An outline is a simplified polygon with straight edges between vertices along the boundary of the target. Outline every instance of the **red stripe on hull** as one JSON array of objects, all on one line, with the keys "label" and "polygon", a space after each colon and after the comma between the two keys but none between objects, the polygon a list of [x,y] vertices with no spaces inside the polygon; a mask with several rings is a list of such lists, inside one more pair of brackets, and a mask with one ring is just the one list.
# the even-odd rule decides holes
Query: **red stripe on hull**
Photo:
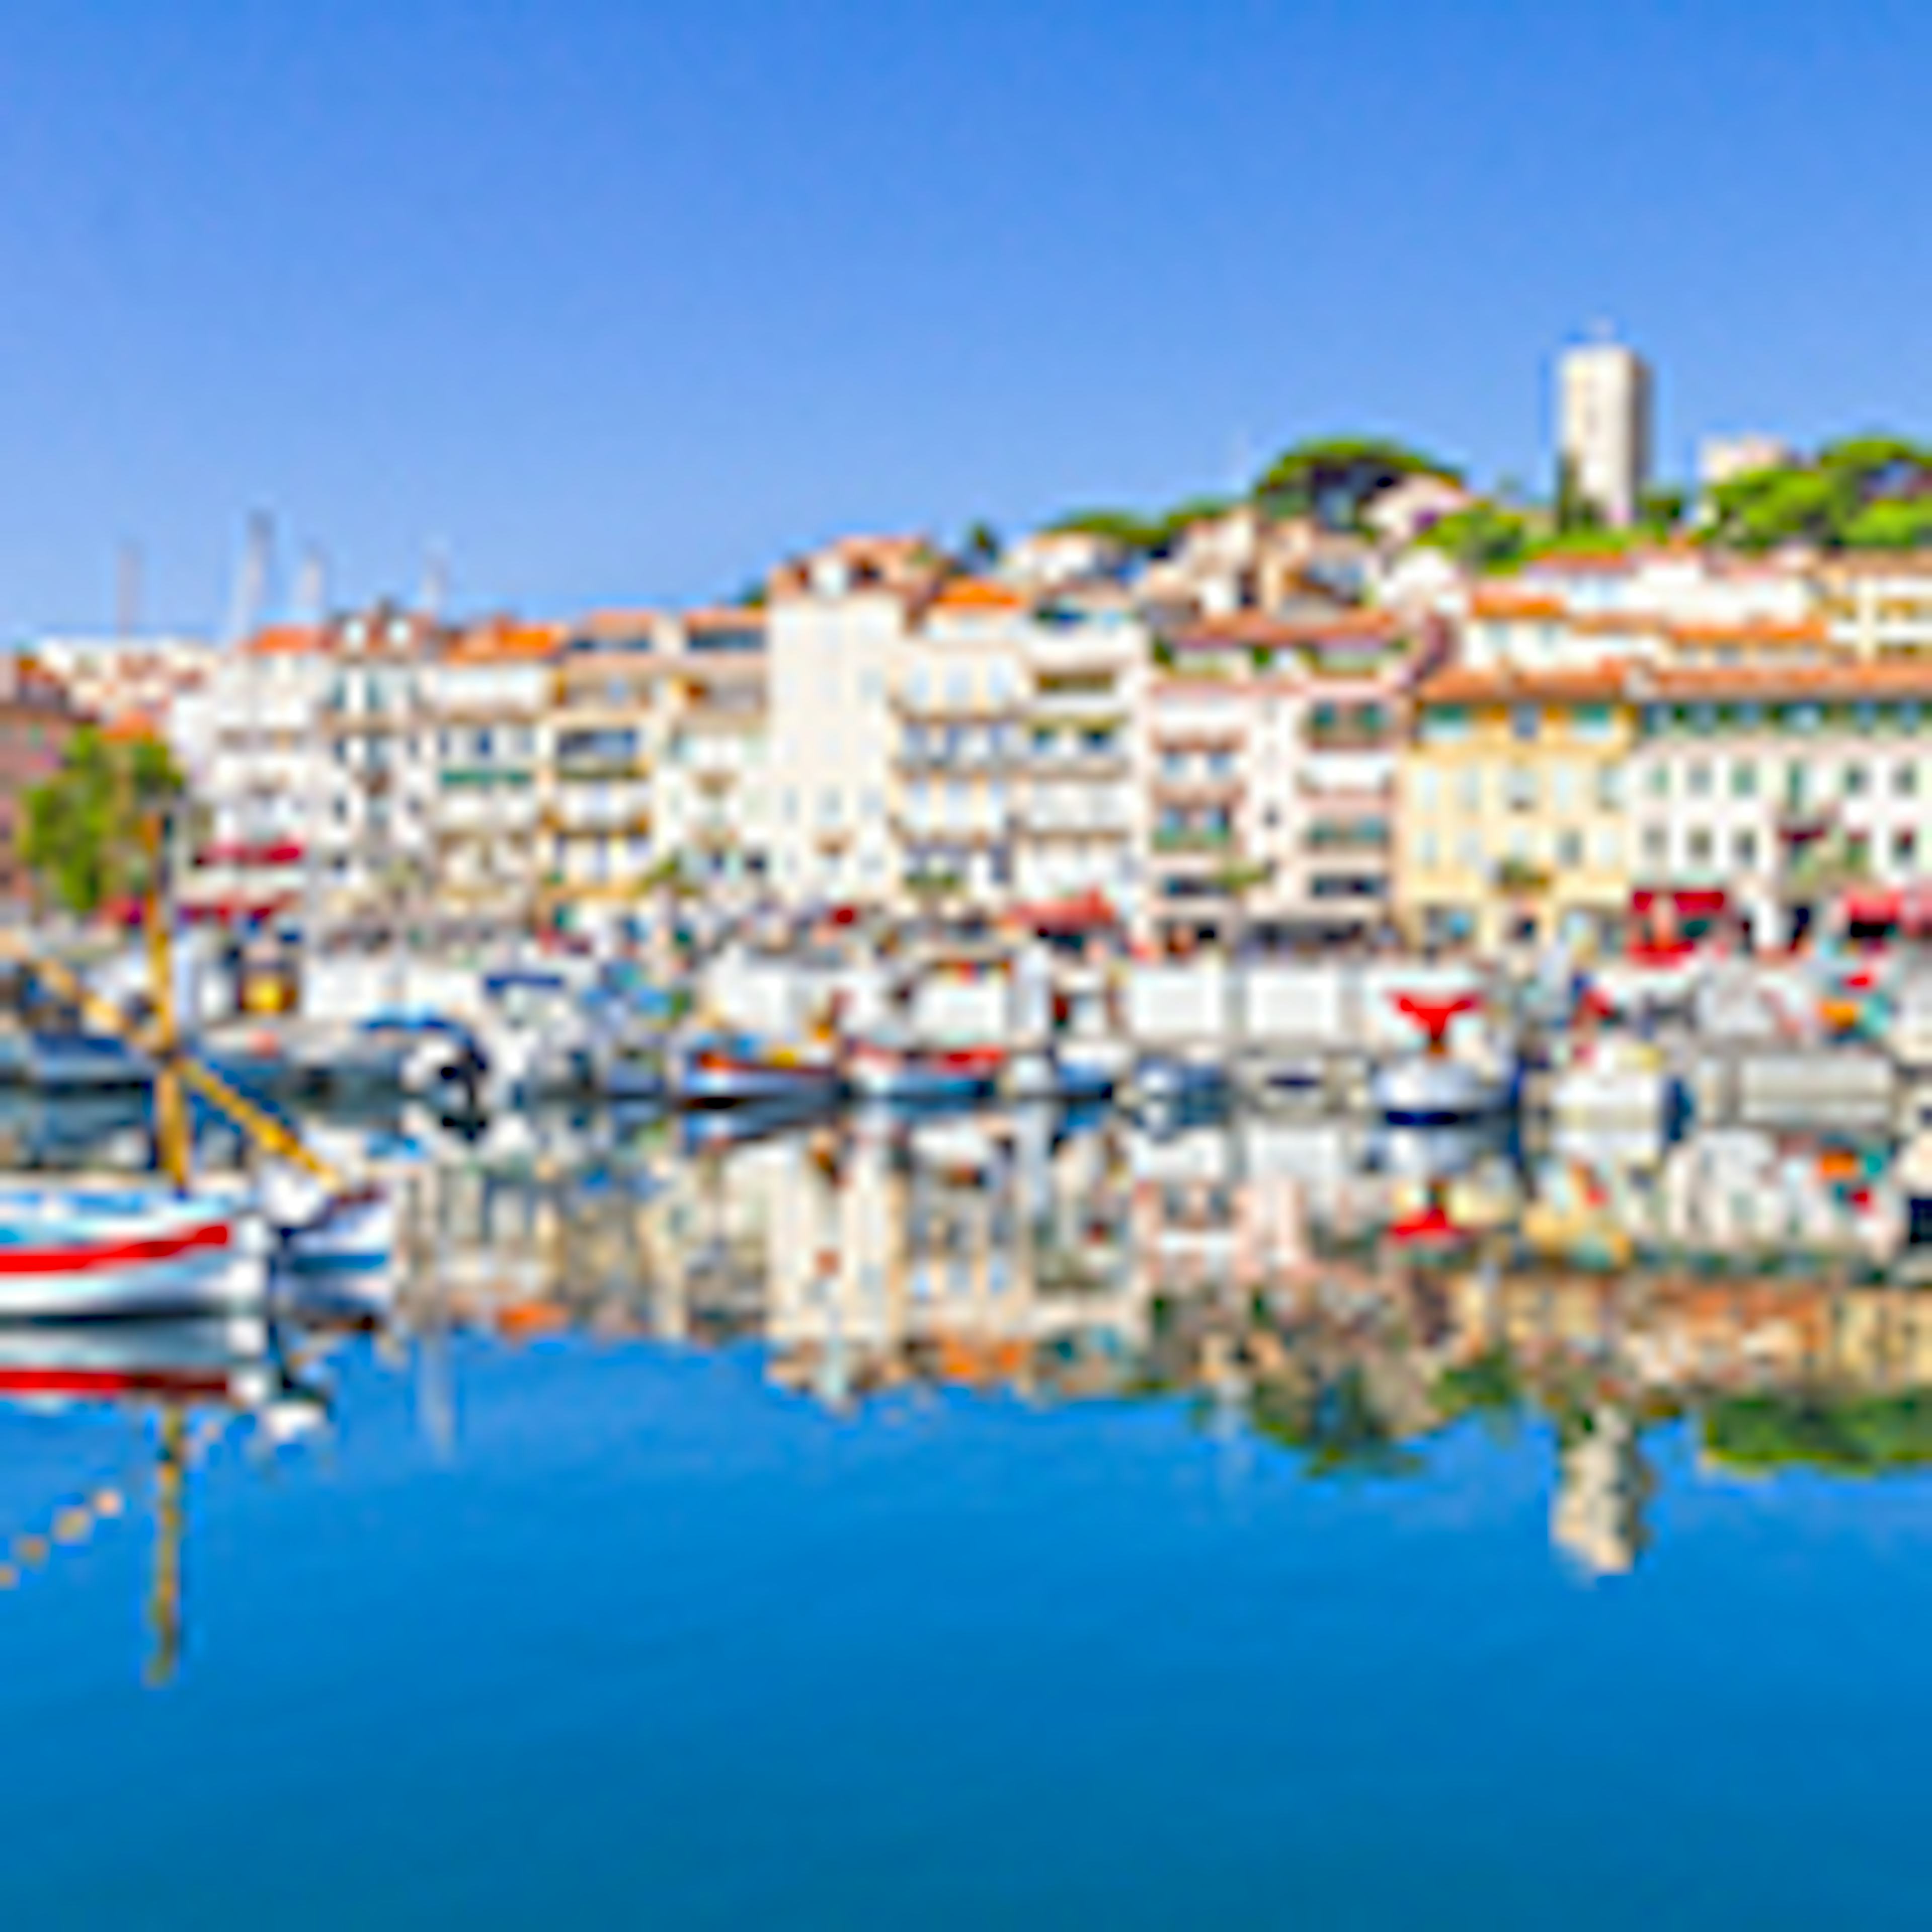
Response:
[{"label": "red stripe on hull", "polygon": [[177,1233],[109,1244],[82,1244],[56,1248],[0,1248],[0,1276],[62,1274],[90,1272],[100,1269],[164,1262],[193,1253],[227,1249],[231,1242],[231,1228],[226,1222],[212,1222],[192,1227]]},{"label": "red stripe on hull", "polygon": [[227,1372],[216,1371],[152,1370],[98,1370],[49,1366],[45,1367],[0,1368],[0,1396],[103,1396],[135,1394],[226,1395],[231,1381]]}]

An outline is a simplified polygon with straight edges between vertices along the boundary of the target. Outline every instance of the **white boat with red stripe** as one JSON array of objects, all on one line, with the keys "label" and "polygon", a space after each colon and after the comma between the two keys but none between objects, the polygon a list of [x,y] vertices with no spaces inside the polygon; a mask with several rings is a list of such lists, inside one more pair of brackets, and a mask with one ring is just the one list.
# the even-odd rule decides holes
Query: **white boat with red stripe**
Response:
[{"label": "white boat with red stripe", "polygon": [[244,1197],[181,1192],[164,1186],[48,1186],[0,1184],[0,1321],[145,1318],[227,1312],[261,1306],[266,1294],[268,1243],[264,1224]]}]

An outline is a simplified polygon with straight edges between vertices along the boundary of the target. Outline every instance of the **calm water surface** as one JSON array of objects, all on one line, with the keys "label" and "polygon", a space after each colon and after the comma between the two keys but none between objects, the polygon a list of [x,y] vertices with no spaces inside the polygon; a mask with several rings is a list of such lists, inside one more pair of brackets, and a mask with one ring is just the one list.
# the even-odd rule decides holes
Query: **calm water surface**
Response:
[{"label": "calm water surface", "polygon": [[[1335,1129],[1244,1123],[1156,1136],[1106,1120],[1069,1134],[1010,1124],[815,1134],[694,1154],[662,1132],[560,1127],[425,1148],[403,1305],[382,1334],[284,1334],[281,1400],[245,1362],[225,1393],[182,1404],[178,1504],[170,1501],[169,1404],[33,1402],[0,1408],[0,1532],[26,1565],[0,1600],[0,1789],[8,1924],[174,1928],[1216,1923],[1330,1927],[1922,1924],[1921,1774],[1932,1729],[1932,1433],[1917,1390],[1932,1378],[1888,1166],[1872,1150],[1766,1141],[1610,1164],[1406,1160]],[[1436,1233],[1391,1239],[1421,1204]],[[327,1403],[313,1430],[291,1386]]]}]

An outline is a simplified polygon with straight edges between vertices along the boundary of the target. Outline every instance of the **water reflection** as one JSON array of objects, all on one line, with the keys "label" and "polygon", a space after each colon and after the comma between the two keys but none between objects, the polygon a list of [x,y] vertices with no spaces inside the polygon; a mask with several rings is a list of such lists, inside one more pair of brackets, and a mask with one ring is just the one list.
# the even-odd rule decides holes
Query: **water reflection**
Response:
[{"label": "water reflection", "polygon": [[[1835,1137],[1713,1131],[1668,1148],[1616,1144],[1536,1150],[1477,1137],[1379,1137],[1353,1122],[1247,1117],[1162,1123],[1022,1108],[964,1116],[749,1120],[694,1132],[664,1119],[517,1118],[463,1132],[426,1116],[322,1128],[387,1176],[406,1204],[394,1311],[372,1345],[413,1383],[422,1432],[439,1456],[461,1456],[450,1338],[479,1330],[518,1346],[562,1333],[698,1350],[754,1343],[775,1389],[844,1414],[919,1388],[970,1389],[1035,1403],[1167,1399],[1189,1404],[1204,1429],[1289,1454],[1310,1478],[1396,1480],[1424,1468],[1462,1426],[1502,1432],[1550,1465],[1552,1544],[1586,1574],[1630,1570],[1652,1537],[1658,1483],[1646,1444],[1660,1426],[1688,1426],[1705,1472],[1878,1473],[1932,1460],[1932,1318],[1914,1281],[1912,1150]],[[148,1458],[140,1486],[56,1498],[0,1558],[0,1585],[15,1588],[110,1518],[144,1514],[152,1526],[150,1674],[172,1671],[184,1616],[179,1554],[196,1459],[231,1432],[266,1451],[330,1426],[327,1359],[344,1336],[308,1319],[66,1330],[43,1327],[0,1336],[0,1399],[29,1415],[88,1404],[139,1431]],[[126,1122],[40,1120],[0,1129],[16,1160],[119,1152]]]}]

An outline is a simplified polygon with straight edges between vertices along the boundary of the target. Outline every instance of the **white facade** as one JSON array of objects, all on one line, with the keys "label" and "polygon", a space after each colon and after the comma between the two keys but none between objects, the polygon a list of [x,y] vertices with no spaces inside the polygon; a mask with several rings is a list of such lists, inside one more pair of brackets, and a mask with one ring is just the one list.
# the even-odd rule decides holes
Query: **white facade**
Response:
[{"label": "white facade", "polygon": [[767,774],[772,878],[778,896],[792,904],[885,904],[895,896],[900,881],[890,814],[897,736],[892,683],[910,630],[908,598],[896,587],[856,582],[836,570],[814,572],[804,584],[776,589],[768,612],[770,710]]},{"label": "white facade", "polygon": [[326,823],[334,784],[322,716],[333,670],[326,634],[319,629],[289,627],[264,632],[223,653],[208,686],[208,749],[202,790],[212,814],[214,842],[224,847],[316,844],[317,831]]},{"label": "white facade", "polygon": [[1634,351],[1615,343],[1596,343],[1570,350],[1560,360],[1558,374],[1558,447],[1579,495],[1612,526],[1624,526],[1634,521],[1650,475],[1652,426],[1651,378],[1647,366]]}]

